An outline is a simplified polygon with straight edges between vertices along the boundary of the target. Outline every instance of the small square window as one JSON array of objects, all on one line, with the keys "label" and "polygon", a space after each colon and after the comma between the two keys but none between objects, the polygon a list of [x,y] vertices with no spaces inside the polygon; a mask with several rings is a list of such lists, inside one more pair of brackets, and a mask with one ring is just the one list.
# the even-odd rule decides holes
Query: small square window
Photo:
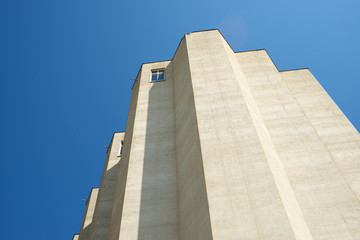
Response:
[{"label": "small square window", "polygon": [[158,81],[165,80],[165,71],[163,70],[152,70],[151,75],[151,79],[152,83],[154,81]]}]

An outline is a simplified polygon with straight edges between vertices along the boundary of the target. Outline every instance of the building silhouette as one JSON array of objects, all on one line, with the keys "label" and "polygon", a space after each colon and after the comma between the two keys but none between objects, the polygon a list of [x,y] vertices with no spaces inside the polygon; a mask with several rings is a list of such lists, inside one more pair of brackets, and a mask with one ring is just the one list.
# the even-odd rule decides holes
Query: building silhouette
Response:
[{"label": "building silhouette", "polygon": [[80,233],[75,235],[73,239],[88,240],[126,240],[137,239],[192,240],[196,239],[237,240],[292,240],[360,239],[360,135],[307,68],[279,72],[264,49],[239,52],[235,53],[217,29],[185,34],[171,60],[147,63],[142,64],[133,87],[127,123],[125,132],[114,132],[107,154],[100,187],[92,189],[86,207]]}]

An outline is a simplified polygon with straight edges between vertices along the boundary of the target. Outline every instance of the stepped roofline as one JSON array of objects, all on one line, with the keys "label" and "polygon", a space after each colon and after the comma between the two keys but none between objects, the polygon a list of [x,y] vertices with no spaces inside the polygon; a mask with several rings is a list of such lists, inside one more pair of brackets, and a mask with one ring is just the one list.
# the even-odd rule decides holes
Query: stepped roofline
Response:
[{"label": "stepped roofline", "polygon": [[309,68],[308,67],[304,67],[291,69],[279,70],[275,63],[268,52],[265,48],[256,49],[244,50],[238,51],[234,51],[234,50],[227,40],[218,28],[213,28],[215,29],[209,29],[203,30],[193,31],[189,33],[185,33],[181,39],[178,45],[172,58],[170,59],[155,61],[146,62],[142,63],[139,70],[136,78],[135,78],[136,80],[140,71],[141,73],[142,66],[146,64],[150,64],[162,62],[172,61],[174,58],[177,52],[182,41],[185,37],[187,35],[189,35],[195,33],[202,33],[210,31],[216,31],[220,33],[220,34],[224,39],[228,45],[233,51],[234,53],[239,54],[237,53],[242,53],[254,51],[265,51],[273,63],[273,64],[278,71],[279,72],[289,71],[304,70],[309,70]]}]

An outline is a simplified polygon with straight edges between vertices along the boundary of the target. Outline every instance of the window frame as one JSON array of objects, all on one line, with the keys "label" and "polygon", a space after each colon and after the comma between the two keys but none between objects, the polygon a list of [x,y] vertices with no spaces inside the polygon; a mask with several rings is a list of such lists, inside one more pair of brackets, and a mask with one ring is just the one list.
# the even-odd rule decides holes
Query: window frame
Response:
[{"label": "window frame", "polygon": [[[150,81],[151,83],[165,81],[166,77],[165,79],[166,75],[165,77],[165,70],[164,68],[160,68],[158,69],[152,69],[151,72],[150,77]],[[153,74],[153,73],[157,73],[162,71],[163,73],[163,77],[164,75],[163,79],[159,80],[152,80]]]}]

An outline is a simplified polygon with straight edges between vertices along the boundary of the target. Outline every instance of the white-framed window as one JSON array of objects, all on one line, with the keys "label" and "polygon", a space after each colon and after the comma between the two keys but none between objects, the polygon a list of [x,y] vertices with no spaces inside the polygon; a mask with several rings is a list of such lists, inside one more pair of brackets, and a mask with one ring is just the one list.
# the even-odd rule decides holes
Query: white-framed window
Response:
[{"label": "white-framed window", "polygon": [[118,153],[118,157],[120,157],[122,153],[123,149],[123,141],[120,141],[120,144]]},{"label": "white-framed window", "polygon": [[165,70],[163,69],[158,69],[156,70],[152,70],[151,73],[151,80],[149,81],[153,82],[157,81],[161,81],[165,80]]}]

